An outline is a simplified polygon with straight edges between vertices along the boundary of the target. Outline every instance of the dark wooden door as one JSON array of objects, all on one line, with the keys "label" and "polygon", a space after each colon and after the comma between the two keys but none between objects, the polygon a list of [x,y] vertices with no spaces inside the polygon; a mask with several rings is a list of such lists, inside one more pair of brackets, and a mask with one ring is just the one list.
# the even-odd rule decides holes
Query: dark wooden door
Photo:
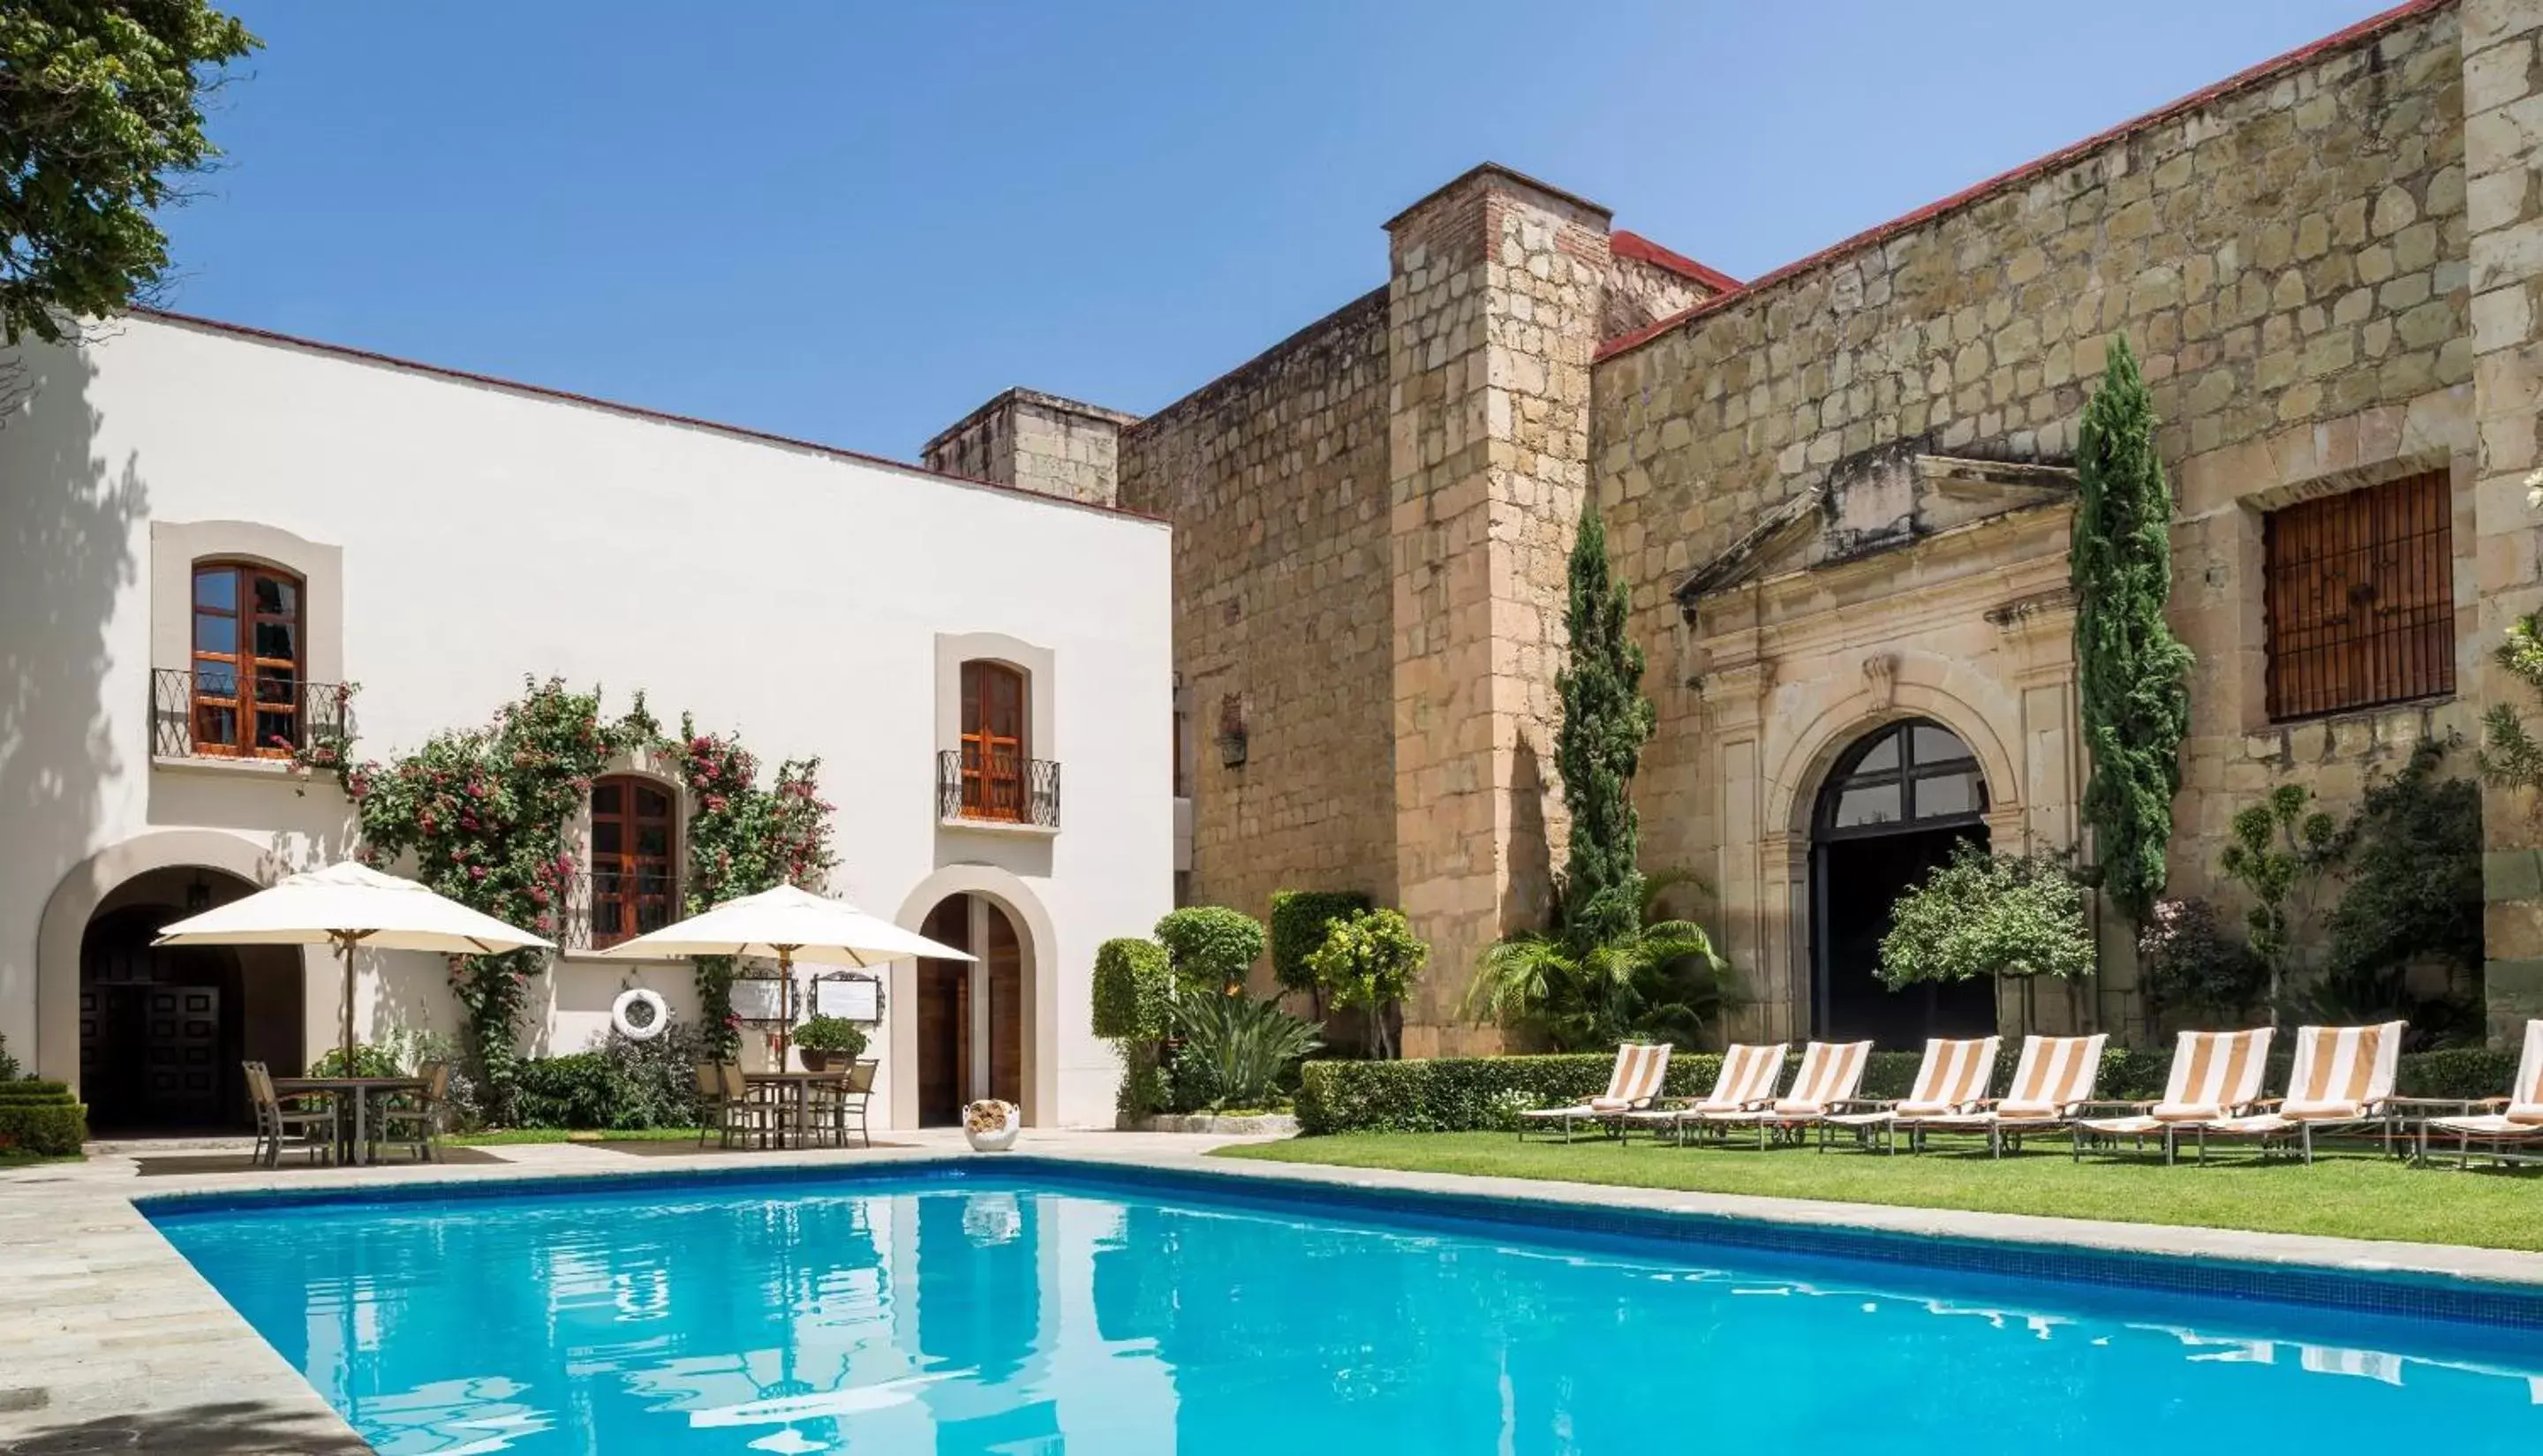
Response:
[{"label": "dark wooden door", "polygon": [[974,661],[963,664],[962,786],[963,816],[1012,821],[1024,818],[1025,741],[1026,719],[1024,674],[1000,662]]},{"label": "dark wooden door", "polygon": [[985,907],[988,926],[985,973],[987,985],[989,1097],[1024,1108],[1024,993],[1020,942],[1006,914],[993,904]]}]

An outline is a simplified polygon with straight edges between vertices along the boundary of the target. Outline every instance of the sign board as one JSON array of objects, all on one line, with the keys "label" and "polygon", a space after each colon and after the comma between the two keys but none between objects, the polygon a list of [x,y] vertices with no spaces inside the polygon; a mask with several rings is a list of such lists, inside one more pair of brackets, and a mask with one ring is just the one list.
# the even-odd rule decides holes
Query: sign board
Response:
[{"label": "sign board", "polygon": [[881,1020],[879,1000],[880,982],[873,977],[855,976],[833,979],[823,979],[814,983],[814,1010],[817,1015],[841,1018],[855,1023],[874,1024]]},{"label": "sign board", "polygon": [[774,979],[737,979],[731,983],[730,998],[733,1015],[743,1021],[774,1022],[780,1019],[781,1003],[781,983]]}]

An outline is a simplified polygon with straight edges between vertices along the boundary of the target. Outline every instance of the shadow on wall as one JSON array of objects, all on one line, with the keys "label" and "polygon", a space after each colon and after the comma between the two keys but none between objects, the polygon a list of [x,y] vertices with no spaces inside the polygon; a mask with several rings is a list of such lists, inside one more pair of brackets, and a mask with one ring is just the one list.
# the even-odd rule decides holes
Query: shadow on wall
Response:
[{"label": "shadow on wall", "polygon": [[[0,895],[20,899],[29,928],[62,874],[92,851],[102,784],[121,769],[124,746],[113,740],[104,697],[111,669],[121,666],[133,684],[136,715],[147,690],[146,663],[116,663],[109,648],[108,626],[119,596],[139,578],[134,533],[148,512],[148,494],[133,459],[116,469],[94,451],[101,417],[89,398],[95,372],[78,351],[32,345],[21,353],[31,406],[0,418],[0,854],[14,881]],[[1,963],[16,978],[0,978],[0,1005],[33,1005],[33,962]]]},{"label": "shadow on wall", "polygon": [[1504,931],[1544,929],[1551,927],[1555,913],[1552,855],[1544,802],[1548,788],[1535,745],[1524,735],[1519,736],[1513,750],[1508,857],[1510,884]]},{"label": "shadow on wall", "polygon": [[44,1423],[37,1412],[31,1433],[0,1440],[0,1456],[68,1456],[72,1453],[182,1451],[190,1456],[255,1456],[274,1452],[304,1453],[308,1456],[371,1456],[372,1450],[328,1414],[242,1401],[195,1406],[155,1413]]}]

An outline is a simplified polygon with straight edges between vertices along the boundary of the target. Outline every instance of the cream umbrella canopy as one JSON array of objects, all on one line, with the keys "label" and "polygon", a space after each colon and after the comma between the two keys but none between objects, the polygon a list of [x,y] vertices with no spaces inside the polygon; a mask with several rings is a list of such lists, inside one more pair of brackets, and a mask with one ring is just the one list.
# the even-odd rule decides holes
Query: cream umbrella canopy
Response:
[{"label": "cream umbrella canopy", "polygon": [[288,877],[265,890],[165,927],[155,945],[329,945],[337,950],[344,961],[343,1047],[348,1073],[352,1056],[353,953],[356,947],[459,955],[490,955],[530,948],[552,948],[552,943],[442,896],[416,881],[394,877],[350,861]]},{"label": "cream umbrella canopy", "polygon": [[781,985],[781,1025],[777,1049],[781,1067],[792,1018],[793,966],[799,960],[863,968],[897,959],[920,958],[969,961],[973,956],[899,927],[849,904],[788,884],[722,902],[698,915],[611,947],[600,955],[618,958],[656,958],[664,957],[760,957],[779,961]]}]

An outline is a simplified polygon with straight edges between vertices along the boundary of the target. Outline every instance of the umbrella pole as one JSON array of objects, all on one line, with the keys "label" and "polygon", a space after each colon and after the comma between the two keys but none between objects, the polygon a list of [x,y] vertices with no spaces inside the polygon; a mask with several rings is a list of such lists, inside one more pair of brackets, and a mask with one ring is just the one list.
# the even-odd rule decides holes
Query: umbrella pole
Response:
[{"label": "umbrella pole", "polygon": [[340,1075],[354,1076],[354,1043],[353,1015],[355,939],[347,935],[339,937],[343,959],[342,1039],[342,1063]]},{"label": "umbrella pole", "polygon": [[791,950],[785,947],[778,947],[781,986],[781,1015],[776,1049],[777,1071],[784,1072],[791,1038],[793,1004],[792,989]]}]

